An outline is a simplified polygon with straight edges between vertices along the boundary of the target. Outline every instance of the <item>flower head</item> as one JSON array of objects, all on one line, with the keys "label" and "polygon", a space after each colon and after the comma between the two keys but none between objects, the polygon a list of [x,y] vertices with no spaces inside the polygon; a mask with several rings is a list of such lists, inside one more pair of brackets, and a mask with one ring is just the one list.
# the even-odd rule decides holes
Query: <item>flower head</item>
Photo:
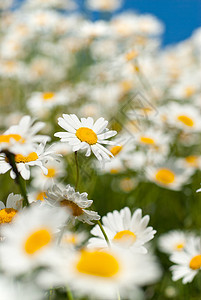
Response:
[{"label": "flower head", "polygon": [[99,161],[105,160],[109,160],[113,156],[111,152],[101,145],[104,144],[114,144],[110,141],[107,141],[107,139],[116,135],[117,131],[110,131],[106,128],[109,122],[103,119],[105,118],[99,118],[94,124],[94,120],[90,117],[86,118],[81,118],[81,122],[76,115],[72,114],[68,115],[69,114],[63,114],[63,118],[60,117],[58,120],[58,124],[68,132],[59,132],[55,133],[55,136],[61,138],[61,142],[65,142],[69,143],[72,147],[72,151],[77,151],[81,149],[86,149],[86,156],[90,156],[92,151]]},{"label": "flower head", "polygon": [[74,188],[69,185],[67,185],[65,189],[61,189],[56,185],[55,184],[52,188],[47,190],[46,196],[47,202],[54,206],[60,206],[66,208],[73,218],[74,218],[91,225],[95,224],[91,221],[96,220],[100,220],[100,216],[96,213],[98,212],[88,210],[87,208],[91,206],[93,202],[93,200],[88,200],[87,198],[88,194],[87,193],[83,193],[75,192]]}]

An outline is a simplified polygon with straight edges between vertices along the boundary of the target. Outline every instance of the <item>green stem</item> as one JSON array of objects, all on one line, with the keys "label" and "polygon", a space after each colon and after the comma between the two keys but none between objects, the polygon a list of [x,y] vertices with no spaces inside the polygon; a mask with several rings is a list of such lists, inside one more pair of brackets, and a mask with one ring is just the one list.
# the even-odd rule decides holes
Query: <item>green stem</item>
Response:
[{"label": "green stem", "polygon": [[108,245],[110,248],[110,242],[104,229],[100,221],[98,219],[97,223],[101,230]]},{"label": "green stem", "polygon": [[120,294],[118,289],[117,291],[117,300],[121,300]]},{"label": "green stem", "polygon": [[6,156],[6,157],[9,163],[12,168],[12,169],[16,176],[15,181],[18,185],[23,199],[24,206],[29,206],[29,203],[26,191],[26,187],[25,183],[18,170],[16,164],[15,159],[15,155],[7,150],[2,151]]},{"label": "green stem", "polygon": [[49,292],[49,300],[51,300],[53,295],[53,289],[50,289]]},{"label": "green stem", "polygon": [[68,287],[67,285],[66,289],[67,299],[70,300],[74,300],[72,293]]},{"label": "green stem", "polygon": [[76,171],[76,178],[75,191],[77,191],[78,184],[79,180],[79,167],[78,162],[77,151],[75,151],[75,157]]}]

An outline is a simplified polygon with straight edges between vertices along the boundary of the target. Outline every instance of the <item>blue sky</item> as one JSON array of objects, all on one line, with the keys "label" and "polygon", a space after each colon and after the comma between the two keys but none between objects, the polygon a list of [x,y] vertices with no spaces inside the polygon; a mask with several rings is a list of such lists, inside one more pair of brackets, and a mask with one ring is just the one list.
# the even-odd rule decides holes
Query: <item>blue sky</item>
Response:
[{"label": "blue sky", "polygon": [[190,36],[194,29],[201,27],[201,0],[125,0],[124,3],[123,10],[127,9],[133,9],[141,13],[150,13],[156,16],[163,21],[166,27],[165,32],[163,38],[163,45],[172,44],[185,39]]}]

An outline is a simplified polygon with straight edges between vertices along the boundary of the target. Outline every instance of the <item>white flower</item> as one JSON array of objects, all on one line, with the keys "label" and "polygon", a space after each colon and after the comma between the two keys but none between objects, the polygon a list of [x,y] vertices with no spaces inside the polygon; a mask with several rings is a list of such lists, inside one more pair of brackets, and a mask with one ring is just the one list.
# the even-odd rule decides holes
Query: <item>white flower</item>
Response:
[{"label": "white flower", "polygon": [[188,243],[188,240],[191,235],[180,230],[173,230],[169,232],[160,236],[158,241],[160,250],[168,254],[171,254],[175,252],[181,252],[185,247]]},{"label": "white flower", "polygon": [[65,167],[63,161],[51,160],[45,164],[43,165],[47,168],[48,172],[47,174],[44,174],[42,170],[38,168],[33,168],[32,177],[33,177],[32,182],[33,187],[34,187],[41,190],[46,190],[52,186],[57,182],[58,178],[60,178],[66,174],[65,169]]},{"label": "white flower", "polygon": [[66,208],[72,216],[74,218],[91,225],[95,224],[91,221],[99,220],[100,216],[94,211],[87,210],[86,208],[88,208],[92,205],[93,201],[94,200],[88,200],[87,198],[88,194],[87,193],[83,193],[75,192],[74,188],[69,185],[67,185],[65,189],[61,189],[56,185],[55,184],[52,188],[47,190],[46,196],[47,202],[54,206],[61,206]]},{"label": "white flower", "polygon": [[[150,217],[147,215],[142,217],[142,209],[137,209],[131,217],[130,208],[126,207],[119,212],[115,210],[113,213],[109,213],[102,218],[103,227],[108,237],[111,246],[118,247],[126,249],[126,248],[134,252],[147,253],[147,249],[144,247],[144,244],[151,240],[156,232],[152,227],[147,227]],[[97,225],[90,231],[95,237],[89,239],[88,247],[104,248],[108,246],[101,231]]]},{"label": "white flower", "polygon": [[46,125],[42,122],[38,122],[34,123],[34,121],[29,115],[22,117],[18,125],[13,125],[7,130],[2,134],[0,136],[0,148],[9,148],[11,147],[12,152],[15,152],[15,145],[20,146],[21,146],[23,150],[26,147],[30,146],[37,145],[37,143],[44,142],[44,143],[50,140],[50,137],[45,135],[40,135],[36,134]]},{"label": "white flower", "polygon": [[117,9],[121,7],[122,1],[123,0],[87,0],[87,5],[89,9],[96,11],[112,11]]},{"label": "white flower", "polygon": [[193,169],[188,168],[182,168],[178,165],[178,161],[175,161],[173,165],[173,162],[166,162],[166,164],[161,164],[160,166],[156,167],[148,167],[146,170],[146,175],[149,180],[155,182],[156,184],[171,190],[180,190],[185,183],[187,183],[190,177],[193,173]]},{"label": "white flower", "polygon": [[22,203],[23,201],[21,195],[17,194],[15,196],[12,192],[8,197],[6,202],[6,206],[1,200],[0,203],[0,225],[6,223],[10,223],[18,211],[22,209]]},{"label": "white flower", "polygon": [[21,274],[37,267],[49,265],[56,255],[58,255],[56,232],[64,225],[68,217],[65,211],[60,208],[52,208],[46,205],[35,205],[31,207],[24,209],[16,215],[15,222],[3,226],[2,230],[2,234],[5,238],[5,240],[0,247],[1,267],[9,274]]},{"label": "white flower", "polygon": [[119,251],[113,249],[101,250],[103,251],[85,249],[81,251],[66,251],[60,262],[56,265],[53,273],[44,272],[43,276],[40,276],[40,281],[42,285],[51,286],[68,285],[70,289],[72,289],[78,297],[85,295],[90,296],[94,299],[117,299],[118,290],[123,298],[127,298],[129,292],[132,290],[134,295],[135,289],[141,286],[152,283],[159,279],[160,275],[160,271],[153,258],[148,255],[144,255],[127,253],[119,249]]},{"label": "white flower", "polygon": [[[41,144],[36,147],[38,148],[32,148],[32,151],[27,152],[27,150],[23,152],[20,153],[16,150],[19,149],[15,147],[17,154],[15,154],[15,160],[17,167],[17,168],[21,175],[27,181],[30,177],[30,167],[35,166],[37,166],[41,168],[44,174],[48,175],[48,170],[45,166],[45,162],[49,161],[47,160],[55,159],[56,155],[50,148],[46,149],[45,148],[45,144]],[[7,160],[7,159],[4,154],[0,154],[0,174],[5,174],[9,169],[10,171],[11,167]],[[12,169],[10,173],[12,179],[16,178],[15,177],[15,174]],[[22,150],[20,146],[19,148],[20,151]]]},{"label": "white flower", "polygon": [[191,237],[185,247],[181,252],[175,252],[170,258],[170,260],[176,264],[171,267],[172,275],[173,280],[176,281],[182,278],[184,278],[182,280],[183,284],[185,284],[192,281],[201,268],[201,241],[199,237]]},{"label": "white flower", "polygon": [[90,117],[86,118],[81,118],[81,122],[76,115],[72,114],[68,115],[69,114],[63,114],[63,118],[58,118],[58,124],[68,132],[58,132],[54,135],[61,138],[61,142],[65,142],[69,143],[72,147],[72,151],[77,151],[81,149],[87,149],[86,156],[90,156],[92,151],[99,161],[105,160],[109,160],[111,156],[113,156],[111,152],[100,144],[114,144],[110,141],[107,141],[107,139],[113,136],[118,132],[114,131],[110,131],[106,128],[109,122],[103,119],[105,118],[99,118],[94,124],[94,120]]},{"label": "white flower", "polygon": [[18,282],[6,277],[1,275],[0,278],[0,283],[1,299],[4,300],[28,300],[26,299],[33,300],[40,300],[44,299],[44,295],[35,285],[30,282],[22,283],[23,282]]}]

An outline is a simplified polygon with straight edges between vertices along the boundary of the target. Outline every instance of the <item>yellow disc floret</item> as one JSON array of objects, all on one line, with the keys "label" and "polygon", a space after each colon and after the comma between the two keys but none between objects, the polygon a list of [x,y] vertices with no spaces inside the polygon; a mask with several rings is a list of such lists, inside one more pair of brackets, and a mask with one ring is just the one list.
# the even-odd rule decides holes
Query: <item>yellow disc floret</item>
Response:
[{"label": "yellow disc floret", "polygon": [[124,230],[122,231],[121,231],[117,233],[116,234],[113,239],[113,241],[121,244],[125,244],[129,246],[129,245],[131,246],[136,240],[136,235],[132,232],[129,230]]},{"label": "yellow disc floret", "polygon": [[45,192],[39,192],[37,195],[36,200],[39,201],[37,200],[41,201],[45,201],[43,200],[47,197]]},{"label": "yellow disc floret", "polygon": [[118,260],[111,254],[106,252],[94,251],[89,251],[85,250],[81,252],[81,255],[79,260],[76,266],[77,271],[78,271],[82,273],[94,276],[105,277],[112,277],[116,275],[119,272],[120,268]]},{"label": "yellow disc floret", "polygon": [[24,143],[24,139],[18,134],[2,134],[4,135],[0,135],[0,143],[9,143],[11,139],[16,140],[14,141],[19,142]]},{"label": "yellow disc floret", "polygon": [[93,145],[97,143],[98,139],[96,133],[91,129],[87,127],[81,127],[76,131],[76,135],[77,137],[81,142],[85,142],[89,144],[89,145]]},{"label": "yellow disc floret", "polygon": [[42,96],[44,101],[52,100],[54,98],[55,94],[56,93],[50,92],[46,92],[45,94],[44,92]]},{"label": "yellow disc floret", "polygon": [[175,248],[176,251],[180,251],[184,248],[185,244],[183,243],[177,243],[174,248]]},{"label": "yellow disc floret", "polygon": [[69,200],[63,200],[59,202],[61,203],[60,204],[61,206],[69,208],[71,210],[72,214],[74,217],[79,216],[82,214],[83,214],[83,209],[81,208],[75,203]]},{"label": "yellow disc floret", "polygon": [[115,146],[111,148],[110,151],[113,155],[114,156],[116,156],[123,148],[123,146]]},{"label": "yellow disc floret", "polygon": [[185,115],[181,115],[176,118],[185,125],[189,127],[193,127],[194,125],[194,121],[189,117]]},{"label": "yellow disc floret", "polygon": [[17,212],[18,211],[12,208],[3,208],[5,209],[1,209],[0,212],[0,224],[5,223],[10,223],[15,215],[16,215]]},{"label": "yellow disc floret", "polygon": [[151,145],[155,144],[155,143],[154,139],[144,136],[141,136],[140,138],[140,142],[144,144],[148,144]]},{"label": "yellow disc floret", "polygon": [[197,270],[201,268],[201,255],[197,255],[195,256],[191,259],[191,260],[189,264],[190,268],[194,270]]},{"label": "yellow disc floret", "polygon": [[15,155],[15,162],[18,163],[25,163],[33,161],[36,161],[38,158],[38,156],[36,152],[31,152],[28,156],[24,156],[21,154],[19,154]]},{"label": "yellow disc floret", "polygon": [[42,249],[42,248],[46,246],[51,242],[52,238],[51,234],[49,231],[49,230],[42,228],[32,233],[26,240],[24,245],[24,249],[27,254],[31,255]]},{"label": "yellow disc floret", "polygon": [[56,173],[56,170],[53,168],[48,168],[48,174],[44,176],[51,178],[54,177],[55,177]]},{"label": "yellow disc floret", "polygon": [[156,180],[160,183],[167,185],[173,183],[175,179],[175,175],[171,170],[167,169],[160,169],[160,171],[159,169],[155,175]]}]

